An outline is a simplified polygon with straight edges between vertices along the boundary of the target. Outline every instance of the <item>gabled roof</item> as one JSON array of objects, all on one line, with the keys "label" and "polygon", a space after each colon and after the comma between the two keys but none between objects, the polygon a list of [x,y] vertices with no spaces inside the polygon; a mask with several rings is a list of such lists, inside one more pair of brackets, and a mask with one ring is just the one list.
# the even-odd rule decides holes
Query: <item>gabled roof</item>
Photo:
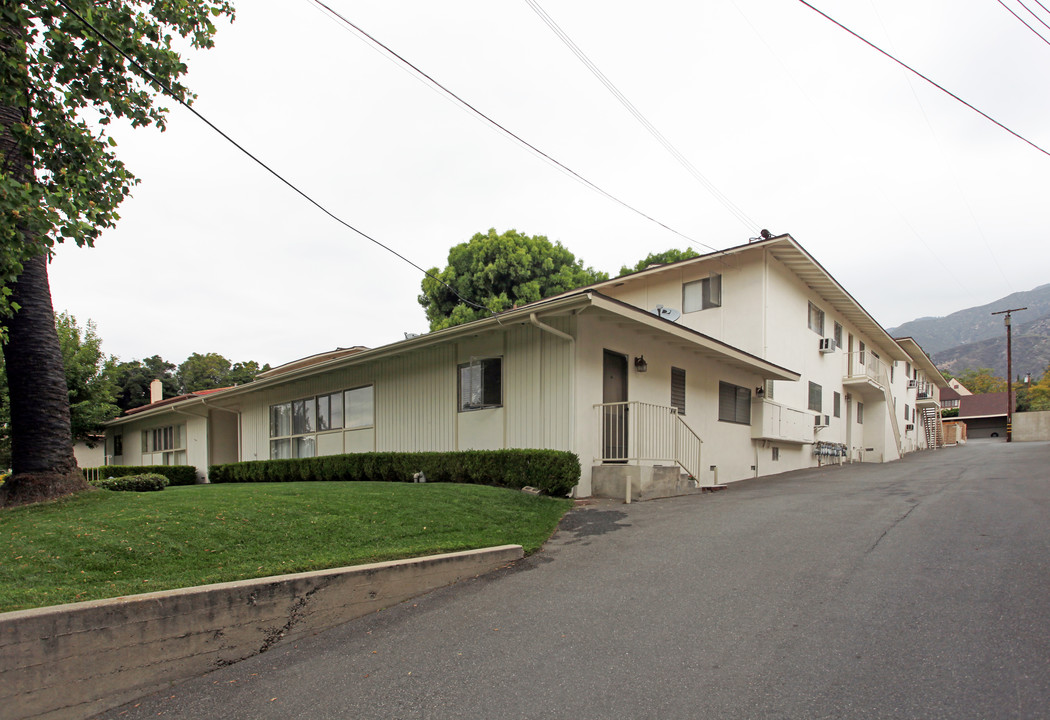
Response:
[{"label": "gabled roof", "polygon": [[255,379],[263,379],[331,360],[362,352],[369,348],[362,346],[354,346],[349,348],[338,348],[302,358],[286,363],[257,374]]},{"label": "gabled roof", "polygon": [[909,337],[895,339],[898,344],[906,351],[911,358],[911,362],[925,373],[928,380],[941,389],[941,396],[943,400],[945,390],[950,390],[948,383],[929,357],[914,339]]},{"label": "gabled roof", "polygon": [[1004,392],[975,394],[960,396],[959,419],[971,418],[1007,416],[1008,393]]},{"label": "gabled roof", "polygon": [[880,346],[894,360],[905,361],[910,359],[909,355],[867,311],[830,274],[825,268],[788,234],[776,236],[679,261],[651,267],[582,288],[599,290],[653,276],[673,269],[679,270],[690,265],[703,263],[717,258],[733,256],[764,249],[794,273],[832,307]]},{"label": "gabled roof", "polygon": [[[542,300],[489,317],[426,334],[408,338],[376,348],[340,354],[327,358],[312,356],[313,361],[268,377],[259,376],[252,382],[224,389],[219,399],[225,401],[287,381],[378,360],[452,340],[462,336],[498,330],[501,326],[530,323],[541,318],[574,313],[589,309],[618,316],[625,321],[644,325],[663,335],[671,342],[677,342],[704,356],[716,358],[728,365],[749,370],[766,379],[798,381],[801,373],[777,365],[716,339],[595,291],[583,290],[569,294]],[[207,406],[204,396],[191,394],[140,408],[141,413],[164,410],[177,403],[180,410],[193,406]],[[130,419],[125,416],[109,421],[105,425],[118,425]]]},{"label": "gabled roof", "polygon": [[226,391],[231,389],[236,386],[228,386],[228,387],[196,391],[190,393],[161,400],[157,402],[134,408],[125,411],[125,416],[131,415],[165,406],[172,405],[190,399],[212,395]]}]

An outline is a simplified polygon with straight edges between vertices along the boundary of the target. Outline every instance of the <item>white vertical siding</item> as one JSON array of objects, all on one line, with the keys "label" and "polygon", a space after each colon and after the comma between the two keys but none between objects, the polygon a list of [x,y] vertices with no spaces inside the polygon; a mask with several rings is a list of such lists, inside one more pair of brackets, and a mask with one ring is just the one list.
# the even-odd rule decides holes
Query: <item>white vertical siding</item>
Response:
[{"label": "white vertical siding", "polygon": [[[571,450],[572,360],[573,349],[572,343],[530,325],[517,325],[507,331],[504,370],[504,399],[507,447]],[[554,318],[543,322],[564,332],[570,331],[572,323],[568,318]]]}]

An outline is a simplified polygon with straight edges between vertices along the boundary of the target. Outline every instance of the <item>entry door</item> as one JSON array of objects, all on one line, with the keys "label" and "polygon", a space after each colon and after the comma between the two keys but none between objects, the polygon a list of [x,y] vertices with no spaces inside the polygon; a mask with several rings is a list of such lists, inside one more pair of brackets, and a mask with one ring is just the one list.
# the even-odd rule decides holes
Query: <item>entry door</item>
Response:
[{"label": "entry door", "polygon": [[[605,350],[603,354],[603,401],[606,405],[603,410],[603,459],[620,463],[628,458],[627,449],[628,407],[626,403],[627,397],[627,356]],[[613,403],[622,403],[609,406]]]}]

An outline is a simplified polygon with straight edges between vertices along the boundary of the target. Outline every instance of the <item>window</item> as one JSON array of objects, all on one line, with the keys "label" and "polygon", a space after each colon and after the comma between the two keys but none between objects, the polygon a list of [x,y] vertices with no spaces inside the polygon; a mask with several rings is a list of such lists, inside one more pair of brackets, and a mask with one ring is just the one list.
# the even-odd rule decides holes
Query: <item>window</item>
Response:
[{"label": "window", "polygon": [[859,341],[859,363],[863,365],[865,362],[865,344],[863,341]]},{"label": "window", "polygon": [[843,328],[841,324],[835,321],[834,326],[834,340],[837,347],[843,347]]},{"label": "window", "polygon": [[825,312],[812,303],[809,303],[808,327],[819,335],[824,336]]},{"label": "window", "polygon": [[180,424],[144,430],[141,436],[142,444],[143,464],[164,465],[187,465],[187,459],[185,447],[185,426]]},{"label": "window", "polygon": [[833,415],[837,418],[841,417],[840,413],[841,411],[841,396],[839,392],[833,392]]},{"label": "window", "polygon": [[772,461],[779,461],[780,451],[780,447],[772,447]]},{"label": "window", "polygon": [[808,408],[813,411],[820,412],[822,411],[822,387],[815,383],[809,381],[809,401]]},{"label": "window", "polygon": [[857,424],[863,424],[863,420],[864,408],[863,403],[859,402],[857,404]]},{"label": "window", "polygon": [[465,411],[502,406],[502,358],[484,358],[459,366],[459,411]]},{"label": "window", "polygon": [[317,453],[317,434],[342,430],[370,427],[374,424],[373,386],[369,386],[272,405],[269,409],[270,459],[280,459],[314,457]]},{"label": "window", "polygon": [[722,303],[722,278],[721,274],[712,273],[709,277],[683,284],[683,312],[693,312],[714,307],[720,307]]},{"label": "window", "polygon": [[122,442],[123,438],[122,434],[115,434],[113,438],[112,456],[123,456]]},{"label": "window", "polygon": [[904,417],[905,421],[909,421],[910,419],[910,411],[909,407],[906,403],[904,406]]},{"label": "window", "polygon": [[905,366],[905,377],[909,379],[913,378],[912,377],[912,371],[910,363],[906,361]]},{"label": "window", "polygon": [[686,373],[684,369],[673,367],[671,369],[671,405],[677,409],[677,413],[681,415],[686,414],[686,405],[685,401],[686,385]]},{"label": "window", "polygon": [[344,393],[346,410],[345,415],[346,429],[355,429],[374,426],[374,387],[370,385],[364,387],[348,390]]},{"label": "window", "polygon": [[719,382],[719,421],[746,424],[750,424],[750,411],[751,389],[724,382]]}]

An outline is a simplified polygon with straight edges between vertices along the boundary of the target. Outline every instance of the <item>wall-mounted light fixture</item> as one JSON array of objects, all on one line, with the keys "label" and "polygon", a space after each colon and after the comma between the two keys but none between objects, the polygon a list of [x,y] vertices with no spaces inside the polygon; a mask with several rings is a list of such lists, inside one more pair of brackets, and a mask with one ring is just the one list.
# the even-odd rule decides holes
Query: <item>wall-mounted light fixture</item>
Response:
[{"label": "wall-mounted light fixture", "polygon": [[764,396],[764,392],[765,388],[762,386],[760,386],[755,388],[755,395],[758,396]]},{"label": "wall-mounted light fixture", "polygon": [[647,372],[648,365],[643,356],[638,356],[634,358],[634,365],[637,372],[642,373]]}]

